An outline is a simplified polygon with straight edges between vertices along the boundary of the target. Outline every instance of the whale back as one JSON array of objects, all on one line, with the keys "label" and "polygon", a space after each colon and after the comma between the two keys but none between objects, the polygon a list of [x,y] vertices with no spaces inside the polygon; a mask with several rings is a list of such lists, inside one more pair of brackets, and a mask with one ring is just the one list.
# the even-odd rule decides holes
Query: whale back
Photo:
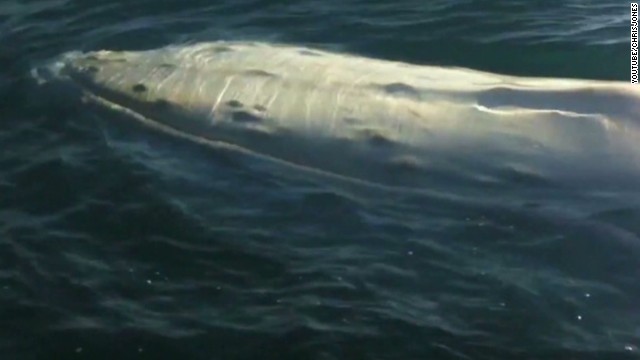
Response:
[{"label": "whale back", "polygon": [[640,172],[640,89],[620,82],[507,76],[465,69],[409,64],[293,46],[250,42],[215,42],[167,47],[155,50],[125,52],[97,51],[65,58],[64,74],[92,95],[187,134],[232,144],[291,163],[345,175],[385,182],[414,184],[440,177],[499,184],[515,177],[568,182],[611,179],[611,174],[636,177]]}]

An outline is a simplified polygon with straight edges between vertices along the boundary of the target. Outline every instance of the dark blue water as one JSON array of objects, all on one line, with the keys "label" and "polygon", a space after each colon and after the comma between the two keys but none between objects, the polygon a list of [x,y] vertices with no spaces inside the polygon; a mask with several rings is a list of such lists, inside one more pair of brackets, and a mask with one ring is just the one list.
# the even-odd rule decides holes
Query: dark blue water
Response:
[{"label": "dark blue water", "polygon": [[538,1],[406,0],[392,1],[322,0],[146,1],[0,0],[0,355],[6,359],[638,359],[640,330],[640,188],[594,192],[548,186],[533,193],[525,180],[509,193],[495,191],[474,199],[436,192],[404,193],[325,179],[245,158],[239,154],[220,153],[130,127],[81,106],[63,104],[55,95],[35,91],[28,70],[65,50],[146,49],[187,41],[247,39],[291,43],[415,63],[467,67],[506,74],[629,80],[628,3],[617,1]]}]

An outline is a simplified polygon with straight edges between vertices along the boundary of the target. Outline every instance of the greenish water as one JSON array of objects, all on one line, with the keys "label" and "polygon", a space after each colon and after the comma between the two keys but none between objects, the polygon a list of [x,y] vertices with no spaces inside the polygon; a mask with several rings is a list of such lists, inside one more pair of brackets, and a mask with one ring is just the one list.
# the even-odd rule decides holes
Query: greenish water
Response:
[{"label": "greenish water", "polygon": [[637,359],[640,342],[640,188],[598,193],[551,187],[532,195],[525,183],[509,194],[496,193],[481,202],[434,193],[408,194],[337,183],[224,153],[218,153],[131,128],[81,107],[64,104],[55,95],[35,91],[28,72],[35,66],[65,51],[104,49],[148,49],[186,41],[247,39],[298,44],[414,63],[458,66],[507,74],[628,81],[629,73],[629,3],[614,1],[303,1],[70,1],[0,1],[0,351],[3,359],[620,359]]}]

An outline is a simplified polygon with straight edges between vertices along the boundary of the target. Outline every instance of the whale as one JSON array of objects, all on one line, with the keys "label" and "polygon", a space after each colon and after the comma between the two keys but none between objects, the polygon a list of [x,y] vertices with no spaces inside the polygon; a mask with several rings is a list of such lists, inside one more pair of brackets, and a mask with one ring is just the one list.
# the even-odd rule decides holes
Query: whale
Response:
[{"label": "whale", "polygon": [[191,141],[238,151],[298,168],[394,187],[423,188],[440,184],[499,189],[511,186],[591,186],[595,188],[629,186],[638,190],[640,177],[640,87],[620,81],[516,76],[462,68],[409,63],[305,46],[251,41],[214,41],[186,44],[176,44],[150,50],[130,51],[97,50],[62,54],[48,65],[49,77],[80,89],[83,98],[103,109],[119,113],[149,128]]}]

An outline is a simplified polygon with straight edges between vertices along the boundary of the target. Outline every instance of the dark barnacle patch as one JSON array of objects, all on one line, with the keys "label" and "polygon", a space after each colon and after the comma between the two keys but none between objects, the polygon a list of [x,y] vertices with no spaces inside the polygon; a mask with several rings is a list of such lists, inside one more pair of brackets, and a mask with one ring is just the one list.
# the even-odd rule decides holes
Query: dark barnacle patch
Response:
[{"label": "dark barnacle patch", "polygon": [[259,104],[255,104],[253,108],[258,111],[261,112],[263,112],[267,110],[268,109],[264,106]]},{"label": "dark barnacle patch", "polygon": [[380,132],[372,129],[366,129],[362,131],[362,134],[370,145],[378,147],[385,147],[393,145],[394,141],[392,139]]},{"label": "dark barnacle patch", "polygon": [[414,98],[419,98],[420,94],[418,90],[409,85],[400,82],[392,83],[380,86],[387,94],[396,95]]},{"label": "dark barnacle patch", "polygon": [[95,66],[91,65],[92,66],[88,66],[87,69],[88,72],[91,73],[95,74],[96,73],[99,71],[99,68]]},{"label": "dark barnacle patch", "polygon": [[276,75],[272,73],[262,70],[256,69],[252,69],[244,72],[245,75],[260,77],[276,77]]},{"label": "dark barnacle patch", "polygon": [[300,49],[299,54],[307,56],[314,56],[319,57],[323,55],[321,54],[313,51],[307,50],[301,50]]},{"label": "dark barnacle patch", "polygon": [[243,106],[243,104],[239,101],[235,100],[231,100],[226,103],[229,107],[235,108],[239,108]]},{"label": "dark barnacle patch", "polygon": [[106,57],[100,58],[97,56],[93,54],[89,55],[87,55],[83,57],[84,60],[92,62],[102,61],[105,62],[122,63],[128,61],[124,58],[110,58]]},{"label": "dark barnacle patch", "polygon": [[212,49],[213,52],[218,53],[232,52],[233,50],[232,48],[225,46],[217,46]]},{"label": "dark barnacle patch", "polygon": [[235,111],[231,113],[231,120],[235,122],[242,123],[257,123],[262,121],[263,119],[261,117],[246,111]]},{"label": "dark barnacle patch", "polygon": [[173,69],[177,67],[176,66],[172,64],[164,63],[162,64],[161,65],[160,63],[159,68],[169,69]]},{"label": "dark barnacle patch", "polygon": [[147,89],[147,88],[144,84],[138,83],[139,84],[135,84],[132,88],[133,92],[138,93],[142,93],[146,91]]},{"label": "dark barnacle patch", "polygon": [[362,122],[360,119],[352,117],[345,117],[343,120],[346,124],[353,125],[361,124]]}]

